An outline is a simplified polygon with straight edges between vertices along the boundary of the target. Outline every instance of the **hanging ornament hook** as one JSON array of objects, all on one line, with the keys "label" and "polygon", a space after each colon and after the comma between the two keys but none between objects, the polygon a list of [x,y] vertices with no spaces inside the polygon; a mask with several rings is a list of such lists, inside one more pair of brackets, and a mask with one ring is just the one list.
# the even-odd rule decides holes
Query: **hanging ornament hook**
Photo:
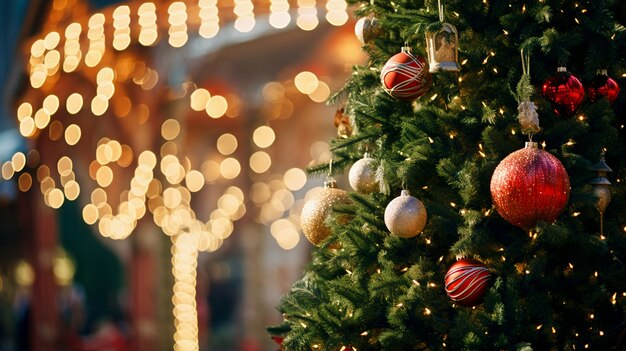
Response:
[{"label": "hanging ornament hook", "polygon": [[439,18],[440,22],[444,22],[444,8],[442,4],[441,5],[441,0],[438,0],[438,8]]},{"label": "hanging ornament hook", "polygon": [[521,49],[520,53],[521,55],[522,66],[522,70],[524,75],[530,75],[530,53],[528,52],[524,52],[524,49]]}]

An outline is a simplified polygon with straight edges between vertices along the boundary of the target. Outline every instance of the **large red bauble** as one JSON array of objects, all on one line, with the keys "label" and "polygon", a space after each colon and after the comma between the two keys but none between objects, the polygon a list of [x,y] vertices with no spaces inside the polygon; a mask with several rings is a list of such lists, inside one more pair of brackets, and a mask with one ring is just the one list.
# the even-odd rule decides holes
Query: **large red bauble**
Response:
[{"label": "large red bauble", "polygon": [[512,153],[502,160],[493,173],[490,187],[492,200],[499,214],[508,222],[523,229],[529,229],[535,226],[537,221],[554,222],[563,210],[568,201],[570,190],[570,184],[568,175],[564,167],[556,157],[545,151],[537,148],[537,143],[526,143],[526,147]]},{"label": "large red bauble", "polygon": [[587,93],[591,101],[594,102],[604,97],[612,104],[617,98],[619,94],[620,90],[619,86],[615,80],[609,77],[605,74],[599,74],[587,85]]},{"label": "large red bauble", "polygon": [[390,58],[382,69],[380,78],[384,88],[389,94],[396,98],[404,100],[412,100],[421,96],[427,92],[430,87],[432,82],[427,61],[421,56],[412,54],[409,49],[405,47],[402,51]]},{"label": "large red bauble", "polygon": [[480,304],[492,278],[492,275],[488,267],[479,261],[472,259],[461,259],[452,265],[445,276],[445,290],[450,299],[459,305],[471,307]]},{"label": "large red bauble", "polygon": [[542,87],[542,93],[551,104],[558,115],[565,117],[571,117],[583,101],[585,94],[584,88],[580,80],[570,73],[563,67],[559,67],[557,74],[550,77],[545,81]]}]

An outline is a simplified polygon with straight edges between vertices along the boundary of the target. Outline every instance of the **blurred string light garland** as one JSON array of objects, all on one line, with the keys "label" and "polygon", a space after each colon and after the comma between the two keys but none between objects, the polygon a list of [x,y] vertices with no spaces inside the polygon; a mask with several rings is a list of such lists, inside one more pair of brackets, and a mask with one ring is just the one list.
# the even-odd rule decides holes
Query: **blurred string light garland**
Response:
[{"label": "blurred string light garland", "polygon": [[[240,161],[232,156],[238,145],[237,137],[227,132],[216,140],[218,152],[225,157],[220,163],[209,159],[198,169],[192,169],[190,159],[178,155],[176,140],[180,136],[181,126],[176,119],[167,119],[161,125],[161,135],[164,141],[158,154],[149,149],[137,150],[114,139],[103,137],[97,143],[93,160],[86,171],[78,170],[80,174],[87,173],[96,185],[82,211],[83,219],[87,224],[96,225],[101,235],[113,239],[126,239],[135,229],[139,220],[150,212],[154,221],[172,241],[174,285],[173,299],[176,331],[174,335],[174,350],[199,350],[195,289],[198,251],[216,251],[234,230],[233,222],[242,218],[246,211],[243,191],[235,186],[229,186],[217,201],[218,208],[212,212],[207,223],[199,220],[191,206],[192,193],[200,191],[205,183],[213,183],[220,177],[231,181],[241,173]],[[232,8],[218,4],[217,0],[175,1],[168,4],[134,2],[116,7],[108,20],[103,13],[92,14],[83,24],[74,22],[66,26],[64,32],[50,31],[31,44],[29,62],[29,82],[33,89],[50,92],[63,73],[81,71],[81,60],[88,70],[98,70],[93,79],[97,90],[91,99],[77,91],[69,93],[63,101],[53,93],[46,95],[39,107],[27,102],[20,103],[16,113],[20,132],[24,137],[35,139],[47,129],[50,140],[64,142],[69,147],[80,147],[83,131],[80,120],[54,119],[63,106],[69,115],[75,115],[85,108],[89,108],[94,117],[103,116],[112,107],[115,114],[122,117],[129,114],[132,102],[123,92],[123,83],[133,83],[147,91],[159,83],[159,72],[140,62],[133,62],[134,70],[128,68],[122,56],[113,68],[104,66],[111,51],[123,52],[133,45],[152,46],[165,39],[174,48],[181,48],[189,41],[189,30],[196,30],[201,38],[212,38],[219,33],[220,23],[233,22],[234,28],[241,33],[249,32],[256,26],[255,5],[267,7],[266,1],[235,0]],[[40,153],[34,148],[26,155],[19,152],[2,165],[2,177],[6,180],[16,176],[19,190],[26,192],[38,181],[46,205],[55,209],[60,208],[65,200],[74,201],[79,197],[84,180],[76,178],[77,166],[69,156],[62,156],[53,164],[40,164]],[[252,184],[251,192],[252,202],[260,208],[259,222],[271,225],[271,232],[283,249],[293,248],[299,241],[297,213],[290,213],[290,218],[282,218],[285,212],[302,206],[303,200],[296,204],[292,193],[304,187],[307,177],[301,169],[291,168],[279,179]],[[268,23],[276,29],[286,28],[296,14],[296,26],[305,31],[314,30],[319,24],[318,14],[321,4],[315,0],[298,0],[296,12],[287,0],[270,0]],[[210,118],[237,117],[237,110],[226,96],[211,94],[208,90],[200,88],[190,93],[189,106],[193,111],[204,111]],[[258,150],[251,155],[249,160],[251,172],[263,174],[271,167],[271,157],[264,149],[272,145],[277,135],[268,125],[256,128],[252,136]],[[293,79],[297,90],[315,102],[323,102],[330,93],[329,86],[312,73],[304,71]],[[136,165],[128,189],[122,192],[117,211],[113,211],[111,196],[106,190],[113,182],[117,171]],[[346,0],[327,0],[325,18],[331,25],[340,26],[348,21]],[[280,104],[279,114],[284,112],[284,86],[277,82],[269,82],[262,91],[267,104]],[[322,161],[330,157],[327,144],[318,141],[311,149],[313,158]],[[150,109],[139,102],[133,110],[141,126],[149,119]],[[51,11],[61,11],[76,4],[76,0],[54,0]],[[319,188],[306,193],[307,199]],[[35,178],[28,172],[37,169]]]}]

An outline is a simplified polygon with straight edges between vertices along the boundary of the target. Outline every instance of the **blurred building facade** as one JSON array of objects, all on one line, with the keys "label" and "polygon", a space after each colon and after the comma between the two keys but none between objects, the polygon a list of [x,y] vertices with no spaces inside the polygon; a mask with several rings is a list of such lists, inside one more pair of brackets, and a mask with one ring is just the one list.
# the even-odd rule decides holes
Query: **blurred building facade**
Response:
[{"label": "blurred building facade", "polygon": [[321,183],[321,179],[308,181],[303,171],[308,164],[329,160],[328,140],[336,131],[332,120],[337,106],[325,107],[326,98],[344,83],[352,64],[363,59],[351,29],[345,1],[211,1],[106,1],[56,0],[52,1],[24,1],[23,17],[10,70],[6,73],[2,143],[14,145],[3,152],[0,215],[7,221],[0,233],[2,256],[0,267],[1,350],[271,350],[276,348],[263,329],[281,318],[273,308],[300,273],[310,247],[299,231],[299,212],[305,200]]}]

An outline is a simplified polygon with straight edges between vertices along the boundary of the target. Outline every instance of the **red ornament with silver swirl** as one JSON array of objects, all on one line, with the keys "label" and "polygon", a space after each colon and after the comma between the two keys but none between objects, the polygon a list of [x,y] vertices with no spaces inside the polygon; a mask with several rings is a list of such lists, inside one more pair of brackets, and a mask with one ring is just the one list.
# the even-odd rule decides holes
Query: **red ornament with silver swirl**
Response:
[{"label": "red ornament with silver swirl", "polygon": [[445,284],[445,289],[447,294],[451,300],[460,305],[468,307],[480,305],[492,279],[492,275],[489,268],[479,261],[472,259],[464,259],[458,261],[451,266],[444,278]]},{"label": "red ornament with silver swirl", "polygon": [[499,214],[508,222],[523,229],[529,229],[535,226],[537,221],[554,222],[563,210],[568,202],[570,190],[570,184],[568,175],[564,167],[556,157],[546,151],[539,149],[536,142],[527,142],[525,148],[512,153],[502,160],[493,173],[490,186],[492,200]]},{"label": "red ornament with silver swirl", "polygon": [[427,61],[421,56],[412,54],[410,48],[405,46],[401,52],[391,57],[384,66],[381,72],[381,82],[386,92],[396,98],[403,100],[413,100],[425,94],[432,84],[429,68]]},{"label": "red ornament with silver swirl", "polygon": [[556,74],[546,79],[542,87],[542,93],[551,104],[556,114],[563,117],[571,117],[583,101],[585,94],[585,90],[579,79],[572,74],[564,67],[559,67]]}]

